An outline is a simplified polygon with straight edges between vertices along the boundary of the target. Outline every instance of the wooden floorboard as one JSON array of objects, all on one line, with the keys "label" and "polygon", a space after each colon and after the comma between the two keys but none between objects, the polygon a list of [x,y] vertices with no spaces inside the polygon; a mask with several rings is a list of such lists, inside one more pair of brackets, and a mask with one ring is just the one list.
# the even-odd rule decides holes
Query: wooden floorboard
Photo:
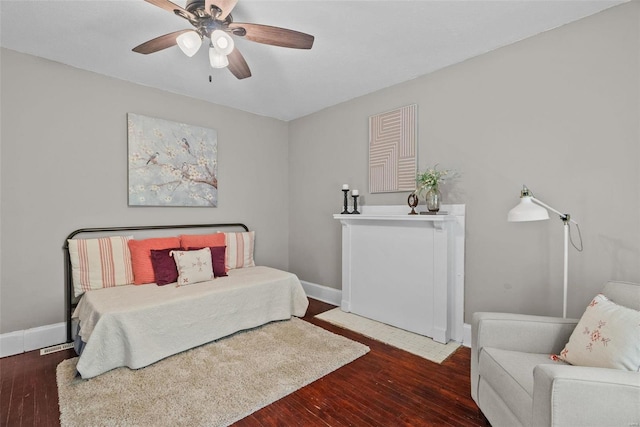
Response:
[{"label": "wooden floorboard", "polygon": [[[310,305],[304,320],[369,346],[371,351],[358,359],[254,413],[236,423],[238,427],[311,426],[325,427],[330,426],[489,426],[470,396],[470,349],[461,347],[441,365],[313,317],[318,314],[333,308],[330,304],[310,299]],[[56,367],[61,361],[75,356],[74,350],[65,350],[43,356],[35,351],[0,359],[0,426],[60,426],[56,380]]]}]

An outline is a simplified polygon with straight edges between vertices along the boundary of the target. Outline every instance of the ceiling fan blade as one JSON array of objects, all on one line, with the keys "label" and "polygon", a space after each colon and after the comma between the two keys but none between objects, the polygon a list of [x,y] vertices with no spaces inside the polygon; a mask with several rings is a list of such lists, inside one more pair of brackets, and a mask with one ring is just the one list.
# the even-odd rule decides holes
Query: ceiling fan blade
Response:
[{"label": "ceiling fan blade", "polygon": [[228,25],[230,29],[234,30],[234,34],[255,42],[284,47],[303,49],[311,49],[314,41],[314,36],[300,32],[283,28],[259,24],[243,23],[234,23]]},{"label": "ceiling fan blade", "polygon": [[[195,15],[183,8],[168,0],[145,0],[145,1],[170,12],[175,13],[187,19],[195,19]],[[179,10],[179,13],[174,12]]]},{"label": "ceiling fan blade", "polygon": [[229,61],[228,69],[239,79],[243,79],[251,76],[251,72],[243,56],[236,47],[227,57]]},{"label": "ceiling fan blade", "polygon": [[219,15],[213,17],[219,20],[224,21],[229,14],[233,9],[237,3],[238,0],[205,0],[205,11],[210,14],[212,5],[216,7],[221,11]]},{"label": "ceiling fan blade", "polygon": [[135,52],[143,54],[148,54],[156,52],[167,48],[173,46],[177,44],[176,39],[180,34],[193,30],[185,29],[187,30],[181,30],[166,34],[153,39],[139,45],[132,49]]}]

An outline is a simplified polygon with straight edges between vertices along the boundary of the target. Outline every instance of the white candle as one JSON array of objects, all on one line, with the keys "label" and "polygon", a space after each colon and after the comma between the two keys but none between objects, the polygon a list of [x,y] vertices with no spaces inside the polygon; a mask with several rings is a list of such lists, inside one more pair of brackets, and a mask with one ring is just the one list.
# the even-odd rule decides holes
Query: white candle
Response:
[{"label": "white candle", "polygon": [[342,187],[343,190],[349,190],[349,185],[347,184],[343,184]]},{"label": "white candle", "polygon": [[355,190],[352,190],[352,195],[355,196],[359,195],[359,191],[357,189],[353,189]]}]

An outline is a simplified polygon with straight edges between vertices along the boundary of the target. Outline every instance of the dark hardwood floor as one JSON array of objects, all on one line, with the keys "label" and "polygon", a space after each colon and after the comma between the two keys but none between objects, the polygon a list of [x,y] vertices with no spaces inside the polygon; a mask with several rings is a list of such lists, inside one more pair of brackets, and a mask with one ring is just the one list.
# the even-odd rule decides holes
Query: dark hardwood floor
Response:
[{"label": "dark hardwood floor", "polygon": [[[315,315],[335,307],[310,298],[310,305],[304,320],[369,346],[371,350],[368,354],[258,411],[235,424],[239,426],[427,426],[433,425],[466,426],[489,426],[470,396],[470,349],[461,347],[441,365],[314,318]],[[76,356],[72,349],[43,356],[36,351],[0,359],[0,426],[59,426],[59,415],[55,368],[61,361]]]}]

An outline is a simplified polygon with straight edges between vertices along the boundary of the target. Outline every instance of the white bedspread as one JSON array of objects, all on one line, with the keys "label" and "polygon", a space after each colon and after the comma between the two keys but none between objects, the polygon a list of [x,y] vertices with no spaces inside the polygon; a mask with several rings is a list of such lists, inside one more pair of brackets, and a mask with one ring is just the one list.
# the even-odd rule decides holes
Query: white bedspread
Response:
[{"label": "white bedspread", "polygon": [[306,295],[296,275],[268,267],[257,266],[228,271],[230,276],[218,278],[212,281],[179,287],[175,285],[158,286],[154,284],[122,286],[91,291],[84,294],[72,317],[79,319],[81,339],[86,343],[76,368],[83,378],[89,378],[121,366],[137,369],[172,355],[245,329],[256,327],[271,321],[287,319],[293,315],[301,317],[305,314],[308,304]]}]

